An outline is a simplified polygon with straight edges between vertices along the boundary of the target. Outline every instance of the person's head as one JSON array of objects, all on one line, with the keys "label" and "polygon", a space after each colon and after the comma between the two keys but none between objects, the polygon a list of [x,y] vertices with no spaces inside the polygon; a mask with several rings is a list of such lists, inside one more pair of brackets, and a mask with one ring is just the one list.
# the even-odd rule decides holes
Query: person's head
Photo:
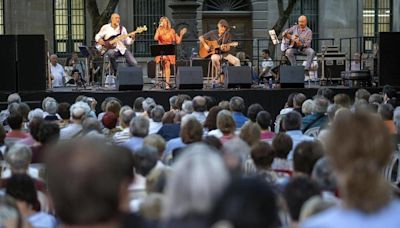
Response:
[{"label": "person's head", "polygon": [[89,105],[85,102],[80,101],[75,103],[70,107],[70,115],[72,120],[75,121],[80,121],[84,119],[89,113],[91,109],[90,109]]},{"label": "person's head", "polygon": [[217,105],[217,102],[215,97],[211,96],[204,96],[204,97],[206,100],[207,111],[208,111],[213,107]]},{"label": "person's head", "polygon": [[397,129],[397,132],[400,133],[400,107],[396,107],[396,108],[393,113],[393,120],[395,125]]},{"label": "person's head", "polygon": [[250,121],[245,124],[244,124],[240,130],[240,132],[239,137],[244,141],[251,147],[257,144],[260,140],[261,130],[258,124]]},{"label": "person's head", "polygon": [[164,138],[157,134],[150,134],[144,138],[143,145],[144,146],[150,146],[156,148],[158,153],[158,157],[160,158],[162,157],[166,147],[166,143],[164,139]]},{"label": "person's head", "polygon": [[17,104],[21,103],[21,98],[19,94],[17,93],[13,93],[9,95],[7,99],[7,104],[9,105],[13,103],[17,103]]},{"label": "person's head", "polygon": [[322,88],[319,88],[317,92],[317,96],[322,96],[326,98],[331,103],[333,103],[333,99],[335,94],[333,90],[329,88],[324,87],[320,87]]},{"label": "person's head", "polygon": [[337,185],[336,176],[331,164],[330,163],[327,157],[326,156],[321,158],[315,163],[311,176],[311,178],[318,184],[319,188],[323,191],[328,191],[334,193],[337,189]]},{"label": "person's head", "polygon": [[220,19],[217,25],[219,35],[220,34],[222,34],[228,30],[229,26],[228,22],[225,19],[221,19],[221,21]]},{"label": "person's head", "polygon": [[172,96],[169,98],[170,110],[178,110],[177,106],[176,105],[177,96],[175,95],[173,96]]},{"label": "person's head", "polygon": [[5,195],[0,195],[0,227],[11,227],[22,228],[24,223],[23,220],[24,220],[22,215],[20,212],[16,202],[12,197]]},{"label": "person's head", "polygon": [[17,113],[10,113],[10,114],[7,118],[7,122],[11,129],[12,130],[20,130],[22,128],[23,118],[21,114]]},{"label": "person's head", "polygon": [[240,96],[235,96],[231,98],[229,104],[230,110],[233,112],[239,112],[243,113],[245,110],[245,103],[243,99],[244,98],[238,97]]},{"label": "person's head", "polygon": [[29,175],[20,173],[22,174],[14,174],[8,179],[6,189],[6,194],[12,197],[17,201],[17,205],[21,205],[18,203],[24,203],[28,208],[28,206],[32,207],[33,206],[38,202],[37,193],[34,181]]},{"label": "person's head", "polygon": [[262,50],[262,54],[261,52],[262,55],[263,60],[264,59],[268,59],[270,56],[270,51],[267,49]]},{"label": "person's head", "polygon": [[[31,110],[28,115],[28,120],[30,121],[34,119],[35,118],[43,118],[44,114],[43,110],[39,108],[34,108],[36,109]],[[69,113],[69,110],[68,111]]]},{"label": "person's head", "polygon": [[63,102],[59,104],[58,103],[57,112],[63,120],[69,120],[70,118],[70,113],[69,108],[70,110],[70,104],[66,102]]},{"label": "person's head", "polygon": [[305,28],[307,25],[307,17],[305,15],[301,15],[298,19],[298,24],[300,28]]},{"label": "person's head", "polygon": [[129,126],[130,126],[130,132],[132,136],[137,137],[143,138],[147,136],[149,132],[149,119],[143,116],[137,116],[133,118],[132,119]]},{"label": "person's head", "polygon": [[360,53],[356,52],[353,54],[353,61],[356,61],[354,62],[359,63],[360,61],[360,57],[361,57]]},{"label": "person's head", "polygon": [[210,109],[205,121],[203,125],[205,129],[206,127],[208,130],[209,131],[217,129],[217,117],[218,113],[222,110],[222,108],[218,106],[215,106]]},{"label": "person's head", "polygon": [[180,136],[182,138],[182,142],[186,144],[192,144],[190,143],[200,142],[202,139],[203,131],[203,127],[199,121],[194,117],[190,115],[185,115],[187,116],[184,116],[181,123]]},{"label": "person's head", "polygon": [[189,114],[193,113],[194,109],[193,104],[193,102],[189,100],[185,100],[182,105],[182,110],[184,113]]},{"label": "person's head", "polygon": [[120,15],[118,13],[114,13],[111,15],[111,19],[110,19],[112,27],[117,28],[115,27],[119,26],[120,22]]},{"label": "person's head", "polygon": [[346,109],[336,104],[330,104],[327,109],[327,115],[329,119],[330,123],[331,122],[334,120],[336,113],[339,109]]},{"label": "person's head", "polygon": [[375,104],[373,103],[379,104],[383,103],[383,96],[381,94],[375,93],[374,94],[370,94],[372,95],[370,96],[368,102],[371,104]]},{"label": "person's head", "polygon": [[384,101],[386,102],[387,101],[393,98],[396,98],[397,96],[397,92],[395,88],[393,86],[389,85],[385,85],[383,88]]},{"label": "person's head", "polygon": [[232,116],[231,112],[230,112],[226,110],[221,110],[217,115],[217,122],[216,120],[217,128],[225,135],[233,134],[236,129],[236,124]]},{"label": "person's head", "polygon": [[351,105],[351,100],[349,96],[347,94],[341,93],[334,96],[334,104],[338,105],[338,106],[346,108],[350,108],[352,104]]},{"label": "person's head", "polygon": [[6,136],[6,132],[2,124],[0,124],[0,144],[3,145],[4,145]]},{"label": "person's head", "polygon": [[156,105],[156,103],[153,98],[147,97],[147,98],[143,100],[142,105],[144,112],[149,112],[150,107],[151,108],[154,108]]},{"label": "person's head", "polygon": [[32,156],[32,152],[30,148],[28,146],[21,144],[16,143],[9,149],[5,155],[5,159],[8,164],[10,167],[12,173],[26,173],[26,172],[31,161]]},{"label": "person's head", "polygon": [[302,105],[302,112],[304,115],[308,115],[312,113],[313,109],[313,100],[309,99],[308,99],[304,101]]},{"label": "person's head", "polygon": [[48,100],[44,105],[44,111],[51,115],[55,115],[57,113],[58,105],[56,101],[54,100]]},{"label": "person's head", "polygon": [[49,191],[55,210],[55,212],[62,223],[70,225],[86,225],[106,223],[116,219],[120,212],[119,211],[124,209],[123,204],[128,194],[128,187],[133,178],[133,160],[132,153],[126,148],[108,145],[100,141],[72,141],[57,145],[49,151],[49,155],[46,161],[46,166],[48,173],[48,181]]},{"label": "person's head", "polygon": [[251,105],[248,108],[247,113],[247,117],[254,123],[256,122],[256,118],[258,113],[264,110],[264,109],[260,104],[256,103]]},{"label": "person's head", "polygon": [[206,99],[202,96],[198,96],[194,97],[192,102],[193,104],[193,108],[195,112],[203,112],[207,111]]},{"label": "person's head", "polygon": [[294,150],[293,159],[293,163],[294,171],[300,173],[310,176],[314,167],[315,163],[324,155],[324,150],[322,144],[318,141],[303,141],[296,146]]},{"label": "person's head", "polygon": [[389,132],[386,128],[382,120],[376,115],[365,112],[347,112],[340,116],[338,113],[336,118],[330,129],[330,136],[327,141],[326,146],[326,153],[337,175],[340,195],[346,207],[356,209],[365,212],[374,212],[385,206],[390,201],[390,188],[381,173],[382,169],[386,166],[394,150]]},{"label": "person's head", "polygon": [[165,113],[165,111],[163,107],[164,106],[158,105],[154,107],[151,112],[151,117],[154,122],[162,122],[162,119]]},{"label": "person's head", "polygon": [[246,142],[239,138],[235,138],[230,140],[223,144],[222,150],[222,154],[226,165],[232,176],[239,176],[246,172],[246,162],[250,156],[250,148]]},{"label": "person's head", "polygon": [[299,93],[295,92],[290,94],[289,95],[286,102],[285,106],[291,108],[295,107],[294,106],[294,97]]},{"label": "person's head", "polygon": [[80,74],[79,70],[75,69],[71,71],[71,76],[76,82],[79,78]]},{"label": "person's head", "polygon": [[97,118],[93,117],[87,117],[89,118],[85,118],[82,123],[82,132],[84,135],[90,132],[95,131],[99,133],[101,133],[101,127],[102,129],[100,122]]},{"label": "person's head", "polygon": [[362,100],[369,101],[369,98],[371,94],[370,93],[370,92],[365,89],[358,89],[355,94],[355,101]]},{"label": "person's head", "polygon": [[210,216],[208,227],[224,227],[247,228],[255,228],[278,227],[280,226],[280,222],[278,213],[279,209],[277,205],[277,198],[274,192],[266,182],[262,180],[254,178],[244,178],[232,181],[225,189],[225,190],[221,196],[216,202]]},{"label": "person's head", "polygon": [[211,135],[208,135],[204,137],[202,141],[203,143],[216,149],[219,151],[222,149],[222,144],[220,140],[215,136]]},{"label": "person's head", "polygon": [[236,57],[241,61],[245,61],[246,60],[246,56],[245,52],[241,51],[240,51],[236,53]]},{"label": "person's head", "polygon": [[223,100],[222,102],[221,100],[218,104],[218,106],[222,108],[222,109],[229,110],[230,110],[230,106],[229,101]]},{"label": "person's head", "polygon": [[257,169],[270,169],[275,156],[274,151],[270,145],[266,142],[260,142],[256,144],[251,148],[251,157]]},{"label": "person's head", "polygon": [[380,104],[378,108],[378,113],[382,119],[382,120],[386,121],[387,120],[393,120],[393,114],[394,110],[392,105],[390,104]]},{"label": "person's head", "polygon": [[131,109],[127,110],[126,110],[121,113],[120,118],[120,125],[124,128],[125,128],[129,127],[130,121],[136,116],[134,111]]},{"label": "person's head", "polygon": [[185,149],[173,166],[173,170],[168,179],[165,191],[164,219],[177,219],[184,218],[191,215],[206,215],[211,209],[216,199],[227,185],[229,181],[229,176],[221,157],[211,148],[203,144],[195,144]]},{"label": "person's head", "polygon": [[56,54],[52,54],[50,57],[50,63],[54,66],[56,66],[58,62],[58,56]]},{"label": "person's head", "polygon": [[316,96],[313,101],[313,113],[325,114],[327,111],[327,110],[329,103],[328,99],[322,96]]},{"label": "person's head", "polygon": [[111,112],[115,114],[117,118],[119,117],[119,113],[121,108],[121,103],[116,100],[110,100],[106,105],[105,112]]},{"label": "person's head", "polygon": [[77,52],[73,52],[71,56],[71,60],[72,59],[76,62],[78,60],[78,56],[79,57]]},{"label": "person's head", "polygon": [[18,109],[19,113],[21,114],[23,118],[23,122],[24,122],[28,121],[28,117],[30,110],[31,112],[29,105],[27,103],[23,102],[21,102],[20,104],[19,102]]},{"label": "person's head", "polygon": [[303,205],[308,199],[312,197],[320,194],[320,191],[316,183],[306,176],[297,176],[290,179],[290,180],[284,189],[283,195],[291,218],[293,222],[299,221],[300,213],[301,209]]},{"label": "person's head", "polygon": [[134,165],[135,171],[136,173],[141,175],[145,178],[156,165],[159,158],[159,154],[156,147],[151,146],[144,146],[134,152],[133,155]]},{"label": "person's head", "polygon": [[189,95],[185,94],[180,94],[178,95],[177,96],[176,103],[175,103],[178,109],[178,110],[182,110],[182,106],[184,102],[184,101],[189,100],[191,100],[191,97]]},{"label": "person's head", "polygon": [[101,120],[102,123],[105,128],[110,129],[110,130],[115,128],[117,124],[118,120],[118,117],[112,112],[106,112],[103,116]]},{"label": "person's head", "polygon": [[144,100],[146,99],[143,97],[137,97],[134,102],[133,106],[133,110],[136,112],[144,112],[143,105],[142,105]]},{"label": "person's head", "polygon": [[159,24],[162,28],[166,29],[170,29],[171,27],[171,23],[169,19],[167,19],[169,18],[164,16],[160,18]]},{"label": "person's head", "polygon": [[304,102],[307,98],[303,93],[298,93],[294,96],[293,101],[293,107],[296,108],[302,108],[302,106]]},{"label": "person's head", "polygon": [[53,122],[44,122],[40,125],[38,133],[38,140],[42,145],[46,145],[50,143],[54,143],[58,141],[60,133],[60,129],[59,125]]},{"label": "person's head", "polygon": [[289,137],[286,133],[280,132],[274,137],[272,142],[272,146],[274,153],[277,158],[286,159],[293,146],[293,142],[290,136]]},{"label": "person's head", "polygon": [[288,113],[283,117],[283,127],[285,131],[297,130],[301,130],[302,118],[301,114],[296,111],[292,111]]},{"label": "person's head", "polygon": [[265,111],[261,111],[257,114],[256,118],[256,122],[263,131],[268,130],[269,130],[270,127],[272,123],[272,118],[269,112]]}]

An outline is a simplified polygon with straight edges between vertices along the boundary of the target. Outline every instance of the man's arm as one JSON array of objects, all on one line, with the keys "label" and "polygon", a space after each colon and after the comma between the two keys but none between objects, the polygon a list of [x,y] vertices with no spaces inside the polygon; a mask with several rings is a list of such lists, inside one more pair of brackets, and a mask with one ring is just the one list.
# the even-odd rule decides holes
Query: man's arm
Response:
[{"label": "man's arm", "polygon": [[210,39],[211,33],[212,32],[209,32],[199,37],[199,40],[202,45],[208,50],[210,49],[210,48],[205,41],[206,40]]},{"label": "man's arm", "polygon": [[303,44],[303,47],[308,48],[312,47],[311,46],[312,38],[312,32],[309,28],[309,31],[308,29],[304,37],[302,37],[302,40],[301,40]]},{"label": "man's arm", "polygon": [[95,41],[102,45],[104,44],[104,42],[103,38],[105,37],[106,33],[106,27],[107,26],[103,25],[100,30],[95,36]]},{"label": "man's arm", "polygon": [[[135,36],[128,36],[124,41],[125,45],[129,45],[133,44],[134,40],[135,40],[134,37]],[[122,27],[121,35],[126,35],[127,33],[127,31],[125,27]]]}]

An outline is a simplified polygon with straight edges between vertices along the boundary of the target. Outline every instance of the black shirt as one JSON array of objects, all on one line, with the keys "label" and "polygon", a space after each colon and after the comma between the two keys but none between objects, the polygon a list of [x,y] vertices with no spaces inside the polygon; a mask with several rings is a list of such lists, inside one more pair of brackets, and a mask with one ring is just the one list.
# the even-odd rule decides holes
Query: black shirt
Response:
[{"label": "black shirt", "polygon": [[[203,35],[203,37],[205,40],[214,41],[218,41],[218,45],[225,44],[232,42],[232,36],[229,31],[227,31],[223,34],[220,36],[218,32],[218,30],[212,30],[207,33]],[[228,52],[225,53],[229,53],[229,50]]]}]

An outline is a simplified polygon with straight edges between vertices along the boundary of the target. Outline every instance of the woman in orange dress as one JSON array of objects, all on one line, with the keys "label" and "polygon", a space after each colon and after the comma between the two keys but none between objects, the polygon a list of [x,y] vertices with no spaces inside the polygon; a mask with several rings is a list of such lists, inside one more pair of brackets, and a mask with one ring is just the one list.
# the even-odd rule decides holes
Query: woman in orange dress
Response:
[{"label": "woman in orange dress", "polygon": [[[183,28],[178,35],[175,31],[171,26],[170,20],[166,17],[161,17],[160,19],[159,26],[155,33],[154,40],[158,41],[158,44],[162,45],[173,44],[180,44],[182,40],[183,35],[187,32],[187,28]],[[166,89],[169,89],[170,77],[171,72],[170,69],[171,64],[175,65],[176,61],[176,59],[175,55],[169,55],[167,56],[163,56],[162,65],[164,71],[166,82]],[[155,60],[156,60],[157,65],[159,62],[160,64],[161,56],[157,56]]]}]

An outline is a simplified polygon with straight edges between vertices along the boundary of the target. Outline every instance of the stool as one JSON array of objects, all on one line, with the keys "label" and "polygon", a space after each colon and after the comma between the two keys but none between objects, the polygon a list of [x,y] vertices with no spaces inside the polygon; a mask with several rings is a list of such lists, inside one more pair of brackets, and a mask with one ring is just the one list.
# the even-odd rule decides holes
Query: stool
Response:
[{"label": "stool", "polygon": [[[103,68],[102,77],[102,81],[101,83],[103,87],[105,83],[105,80],[106,76],[111,74],[111,63],[110,63],[108,55],[105,54],[103,57],[103,65],[102,70]],[[116,59],[117,65],[121,63],[121,64],[125,64],[126,62],[125,57],[121,56]]]}]

